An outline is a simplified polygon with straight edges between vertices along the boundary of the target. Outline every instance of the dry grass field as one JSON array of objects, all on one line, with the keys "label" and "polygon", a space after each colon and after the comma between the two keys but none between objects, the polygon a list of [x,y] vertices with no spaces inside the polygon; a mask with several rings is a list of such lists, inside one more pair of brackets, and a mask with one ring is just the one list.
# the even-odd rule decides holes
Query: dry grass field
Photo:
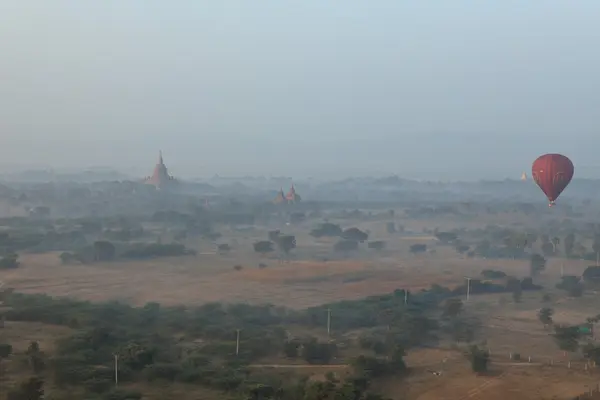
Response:
[{"label": "dry grass field", "polygon": [[72,332],[69,328],[62,326],[57,326],[33,322],[29,322],[7,321],[3,329],[0,330],[0,336],[4,342],[12,344],[14,352],[24,352],[32,341],[37,341],[44,350],[51,353],[54,348],[56,340],[65,337]]},{"label": "dry grass field", "polygon": [[[540,306],[539,293],[530,293],[525,295],[521,304],[499,304],[497,295],[474,296],[466,306],[469,311],[480,316],[484,326],[480,335],[491,352],[490,373],[481,377],[472,372],[469,362],[461,351],[450,348],[412,350],[405,359],[412,370],[411,375],[404,381],[389,379],[382,384],[381,392],[396,400],[484,400],[530,400],[557,399],[568,400],[596,386],[600,381],[600,370],[585,367],[586,362],[579,355],[565,354],[559,349],[537,318],[537,312]],[[589,297],[566,303],[556,303],[556,321],[579,323],[595,312],[589,307],[590,315],[581,305],[592,302]],[[521,355],[521,361],[510,360],[510,353]],[[442,372],[441,376],[433,375],[432,371]]]},{"label": "dry grass field", "polygon": [[[251,253],[223,257],[211,254],[200,254],[195,257],[164,258],[146,261],[116,262],[87,265],[62,265],[56,253],[22,255],[21,259],[22,267],[16,270],[0,271],[0,280],[6,285],[26,293],[46,293],[56,296],[66,296],[95,301],[116,299],[138,305],[153,301],[165,304],[199,304],[212,301],[270,303],[300,308],[337,300],[359,298],[370,295],[387,293],[399,288],[407,288],[413,291],[424,289],[435,283],[443,286],[452,287],[463,283],[465,276],[478,277],[483,269],[497,269],[516,276],[525,276],[528,272],[527,261],[468,259],[457,255],[450,249],[443,249],[434,254],[414,256],[410,254],[387,254],[377,258],[342,261],[293,261],[282,263],[275,259],[264,259]],[[544,279],[555,282],[560,272],[561,261],[550,260]],[[581,273],[587,264],[576,260],[565,263],[565,269],[571,273]],[[242,271],[233,270],[233,265],[242,265]],[[268,266],[262,269],[257,266],[262,262]]]},{"label": "dry grass field", "polygon": [[[228,232],[223,234],[234,242],[232,254],[225,256],[212,254],[210,244],[195,244],[198,256],[156,259],[147,261],[116,262],[87,265],[61,265],[57,253],[22,254],[20,269],[0,271],[0,280],[4,286],[26,293],[44,293],[95,301],[118,300],[138,305],[153,301],[168,305],[183,304],[200,304],[213,301],[263,303],[302,308],[338,300],[360,298],[404,288],[414,291],[428,288],[433,284],[454,287],[463,283],[465,277],[479,277],[483,269],[499,270],[518,277],[529,275],[529,262],[521,260],[491,260],[459,256],[453,249],[438,246],[435,252],[416,256],[409,253],[407,248],[414,243],[433,243],[435,239],[427,235],[407,237],[386,236],[379,225],[370,227],[374,237],[388,240],[388,249],[380,253],[365,251],[349,260],[330,258],[332,240],[315,240],[303,232],[295,232],[298,242],[294,258],[284,264],[274,257],[263,258],[251,251],[251,242],[265,232],[241,233]],[[580,359],[571,355],[572,369],[567,368],[567,360],[537,318],[537,312],[542,305],[540,292],[526,292],[520,304],[513,303],[510,294],[474,296],[464,305],[468,311],[480,317],[484,325],[482,335],[492,353],[492,370],[489,376],[476,376],[462,354],[446,345],[442,348],[411,351],[406,360],[413,373],[405,380],[389,380],[381,383],[380,391],[395,400],[501,400],[569,399],[596,385],[600,378],[598,372],[585,370]],[[549,289],[557,323],[579,323],[598,312],[599,303],[593,292],[578,299],[566,299],[562,293]],[[66,332],[60,328],[11,322],[1,333],[19,348],[27,345],[30,340],[40,340],[43,348],[50,348],[52,342]],[[580,275],[590,262],[574,260],[550,259],[547,268],[538,281],[547,288],[552,288],[559,278],[562,265],[567,274]],[[216,394],[180,385],[161,388],[146,398],[214,399]],[[507,357],[510,352],[521,354],[525,362],[515,363]],[[424,228],[424,223],[406,223],[411,229]],[[325,373],[311,368],[317,378]],[[446,229],[451,223],[443,222],[438,225]],[[441,376],[432,375],[431,370],[443,372]],[[239,271],[234,269],[235,264],[243,267]],[[480,225],[474,222],[463,226]],[[268,266],[259,269],[261,262]],[[532,363],[525,361],[531,355]]]},{"label": "dry grass field", "polygon": [[[56,254],[26,255],[21,258],[23,267],[13,271],[1,271],[0,278],[4,284],[26,293],[46,293],[57,296],[67,296],[96,301],[116,299],[138,304],[155,301],[167,304],[196,304],[215,301],[262,303],[271,303],[293,307],[304,307],[340,299],[357,298],[373,294],[389,292],[400,287],[409,287],[415,290],[427,287],[433,282],[448,285],[459,283],[462,279],[454,274],[436,276],[434,271],[416,273],[410,267],[401,265],[374,265],[369,262],[312,262],[300,261],[281,264],[276,260],[259,260],[237,272],[231,266],[236,264],[212,255],[200,255],[196,258],[183,258],[161,259],[144,262],[119,262],[89,265],[60,265]],[[423,261],[410,259],[411,265],[419,265]],[[263,269],[258,268],[258,262],[263,262],[269,266]]]},{"label": "dry grass field", "polygon": [[[282,263],[274,259],[262,259],[249,253],[245,263],[226,257],[200,254],[196,257],[169,258],[144,261],[101,263],[90,265],[62,265],[55,253],[25,255],[21,256],[22,268],[0,272],[0,280],[6,285],[26,293],[46,293],[56,296],[66,296],[95,301],[116,299],[138,305],[151,301],[167,304],[198,304],[212,301],[270,303],[298,308],[316,305],[331,301],[356,298],[390,292],[399,288],[407,288],[413,291],[428,288],[434,283],[449,287],[463,284],[465,276],[478,276],[483,269],[500,269],[516,276],[525,276],[529,268],[525,261],[498,261],[462,258],[453,254],[441,252],[419,256],[407,254],[375,260],[343,261],[293,261]],[[240,265],[244,268],[239,271],[233,270],[233,265]],[[578,270],[584,266],[574,265],[569,269]],[[268,264],[266,268],[258,268],[259,263]]]},{"label": "dry grass field", "polygon": [[[525,362],[517,363],[493,357],[489,374],[481,376],[473,374],[468,363],[461,355],[449,354],[444,366],[437,362],[416,367],[408,378],[401,382],[391,379],[382,383],[379,391],[395,399],[426,400],[503,400],[507,399],[518,400],[570,399],[596,385],[599,377],[588,373],[580,366],[569,369],[564,366],[551,366]],[[434,370],[443,371],[440,377],[428,371]]]}]

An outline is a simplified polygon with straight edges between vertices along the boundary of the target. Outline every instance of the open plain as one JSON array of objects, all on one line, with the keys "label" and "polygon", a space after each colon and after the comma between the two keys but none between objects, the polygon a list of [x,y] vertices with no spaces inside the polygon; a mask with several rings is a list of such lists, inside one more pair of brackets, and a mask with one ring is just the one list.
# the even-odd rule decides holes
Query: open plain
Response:
[{"label": "open plain", "polygon": [[[211,302],[270,304],[298,309],[339,301],[389,293],[397,289],[408,289],[412,294],[436,285],[452,289],[464,284],[465,277],[480,278],[482,270],[496,270],[520,278],[528,275],[529,261],[521,259],[490,259],[466,256],[438,242],[435,236],[424,234],[400,235],[377,231],[380,224],[344,221],[360,228],[376,230],[377,238],[387,241],[386,249],[378,252],[371,251],[349,257],[336,255],[329,250],[334,242],[329,239],[317,239],[305,234],[306,227],[294,227],[298,243],[292,256],[270,255],[262,256],[250,250],[252,243],[267,235],[267,229],[241,233],[232,231],[226,233],[235,244],[228,254],[219,254],[211,242],[199,240],[186,242],[198,252],[193,256],[171,257],[140,261],[115,261],[86,264],[66,264],[61,262],[58,252],[22,254],[20,268],[0,271],[1,284],[23,293],[42,293],[98,302],[115,300],[138,306],[155,301],[164,305],[199,305]],[[508,294],[478,294],[465,301],[465,310],[480,319],[482,324],[480,336],[491,353],[490,374],[483,376],[472,375],[464,348],[448,342],[441,343],[437,349],[416,349],[409,351],[406,360],[411,369],[409,376],[400,382],[385,378],[380,383],[379,392],[397,400],[530,399],[570,399],[594,386],[600,375],[579,357],[558,350],[548,330],[538,321],[537,314],[541,305],[541,292],[527,292],[519,303],[513,303]],[[594,314],[598,305],[594,292],[575,299],[561,298],[553,285],[566,270],[569,274],[580,275],[590,263],[581,259],[548,258],[547,268],[536,280],[551,289],[542,292],[557,297],[552,303],[555,323],[577,324]],[[43,336],[55,331],[9,323],[3,335],[23,331],[21,342],[35,338],[51,351]],[[281,368],[318,377],[318,366],[304,371],[304,365],[287,364],[284,360],[264,360],[272,368]],[[425,244],[436,251],[413,255],[408,248],[415,243]],[[402,219],[405,225],[427,229],[425,222]],[[326,369],[344,375],[347,367],[343,364]],[[448,229],[465,228],[444,220],[440,225]],[[522,357],[519,361],[511,360],[510,355],[517,353]],[[331,323],[335,332],[335,313]],[[190,390],[197,397],[199,392]]]}]

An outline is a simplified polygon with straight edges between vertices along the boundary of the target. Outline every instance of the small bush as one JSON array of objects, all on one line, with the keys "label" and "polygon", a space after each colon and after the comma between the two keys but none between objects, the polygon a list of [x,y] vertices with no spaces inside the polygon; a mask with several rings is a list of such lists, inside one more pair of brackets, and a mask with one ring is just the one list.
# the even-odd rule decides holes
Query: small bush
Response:
[{"label": "small bush", "polygon": [[142,399],[142,393],[134,390],[115,389],[110,392],[106,394],[101,398],[104,400],[138,400]]},{"label": "small bush", "polygon": [[18,260],[18,255],[16,254],[10,254],[0,258],[0,269],[13,269],[18,268],[20,264]]},{"label": "small bush", "polygon": [[507,276],[505,272],[494,270],[486,270],[488,269],[481,271],[481,274],[484,278],[489,279],[497,279],[506,278]]}]

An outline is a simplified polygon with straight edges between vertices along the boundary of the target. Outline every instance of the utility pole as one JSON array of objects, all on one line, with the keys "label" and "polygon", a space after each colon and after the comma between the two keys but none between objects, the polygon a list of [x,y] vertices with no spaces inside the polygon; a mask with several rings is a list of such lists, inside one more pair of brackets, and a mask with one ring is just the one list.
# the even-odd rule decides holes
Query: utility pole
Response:
[{"label": "utility pole", "polygon": [[240,329],[237,329],[236,332],[236,356],[239,355],[240,337]]},{"label": "utility pole", "polygon": [[329,307],[327,310],[327,332],[328,336],[330,336],[331,330],[331,310]]},{"label": "utility pole", "polygon": [[404,292],[404,303],[405,307],[407,305],[408,297],[408,290],[405,289]]},{"label": "utility pole", "polygon": [[565,276],[564,275],[564,263],[562,263],[561,266],[561,277]]},{"label": "utility pole", "polygon": [[119,355],[115,353],[114,355],[114,359],[115,377],[114,375],[115,383],[115,387],[118,387],[118,361]]},{"label": "utility pole", "polygon": [[469,301],[470,293],[470,284],[471,278],[467,277],[464,278],[467,280],[467,288],[466,297],[466,301]]}]

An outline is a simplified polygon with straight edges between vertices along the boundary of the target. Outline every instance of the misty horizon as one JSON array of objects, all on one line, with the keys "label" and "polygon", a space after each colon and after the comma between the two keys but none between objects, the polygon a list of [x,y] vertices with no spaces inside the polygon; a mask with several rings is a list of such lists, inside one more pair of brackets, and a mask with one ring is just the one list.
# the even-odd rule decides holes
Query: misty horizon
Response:
[{"label": "misty horizon", "polygon": [[515,2],[480,4],[460,1],[447,5],[382,1],[376,5],[346,1],[343,6],[310,1],[291,5],[278,3],[210,2],[186,3],[186,7],[163,2],[42,3],[6,5],[0,18],[0,44],[4,89],[0,95],[0,128],[4,144],[2,171],[40,167],[69,171],[104,165],[136,176],[150,175],[160,149],[172,174],[184,178],[251,175],[334,178],[395,175],[410,179],[441,180],[517,179],[523,171],[529,174],[533,159],[547,152],[560,152],[574,160],[576,178],[600,178],[594,150],[599,146],[596,111],[600,98],[598,72],[600,57],[592,51],[600,42],[600,4],[588,0],[570,4],[553,0],[523,8]]}]

